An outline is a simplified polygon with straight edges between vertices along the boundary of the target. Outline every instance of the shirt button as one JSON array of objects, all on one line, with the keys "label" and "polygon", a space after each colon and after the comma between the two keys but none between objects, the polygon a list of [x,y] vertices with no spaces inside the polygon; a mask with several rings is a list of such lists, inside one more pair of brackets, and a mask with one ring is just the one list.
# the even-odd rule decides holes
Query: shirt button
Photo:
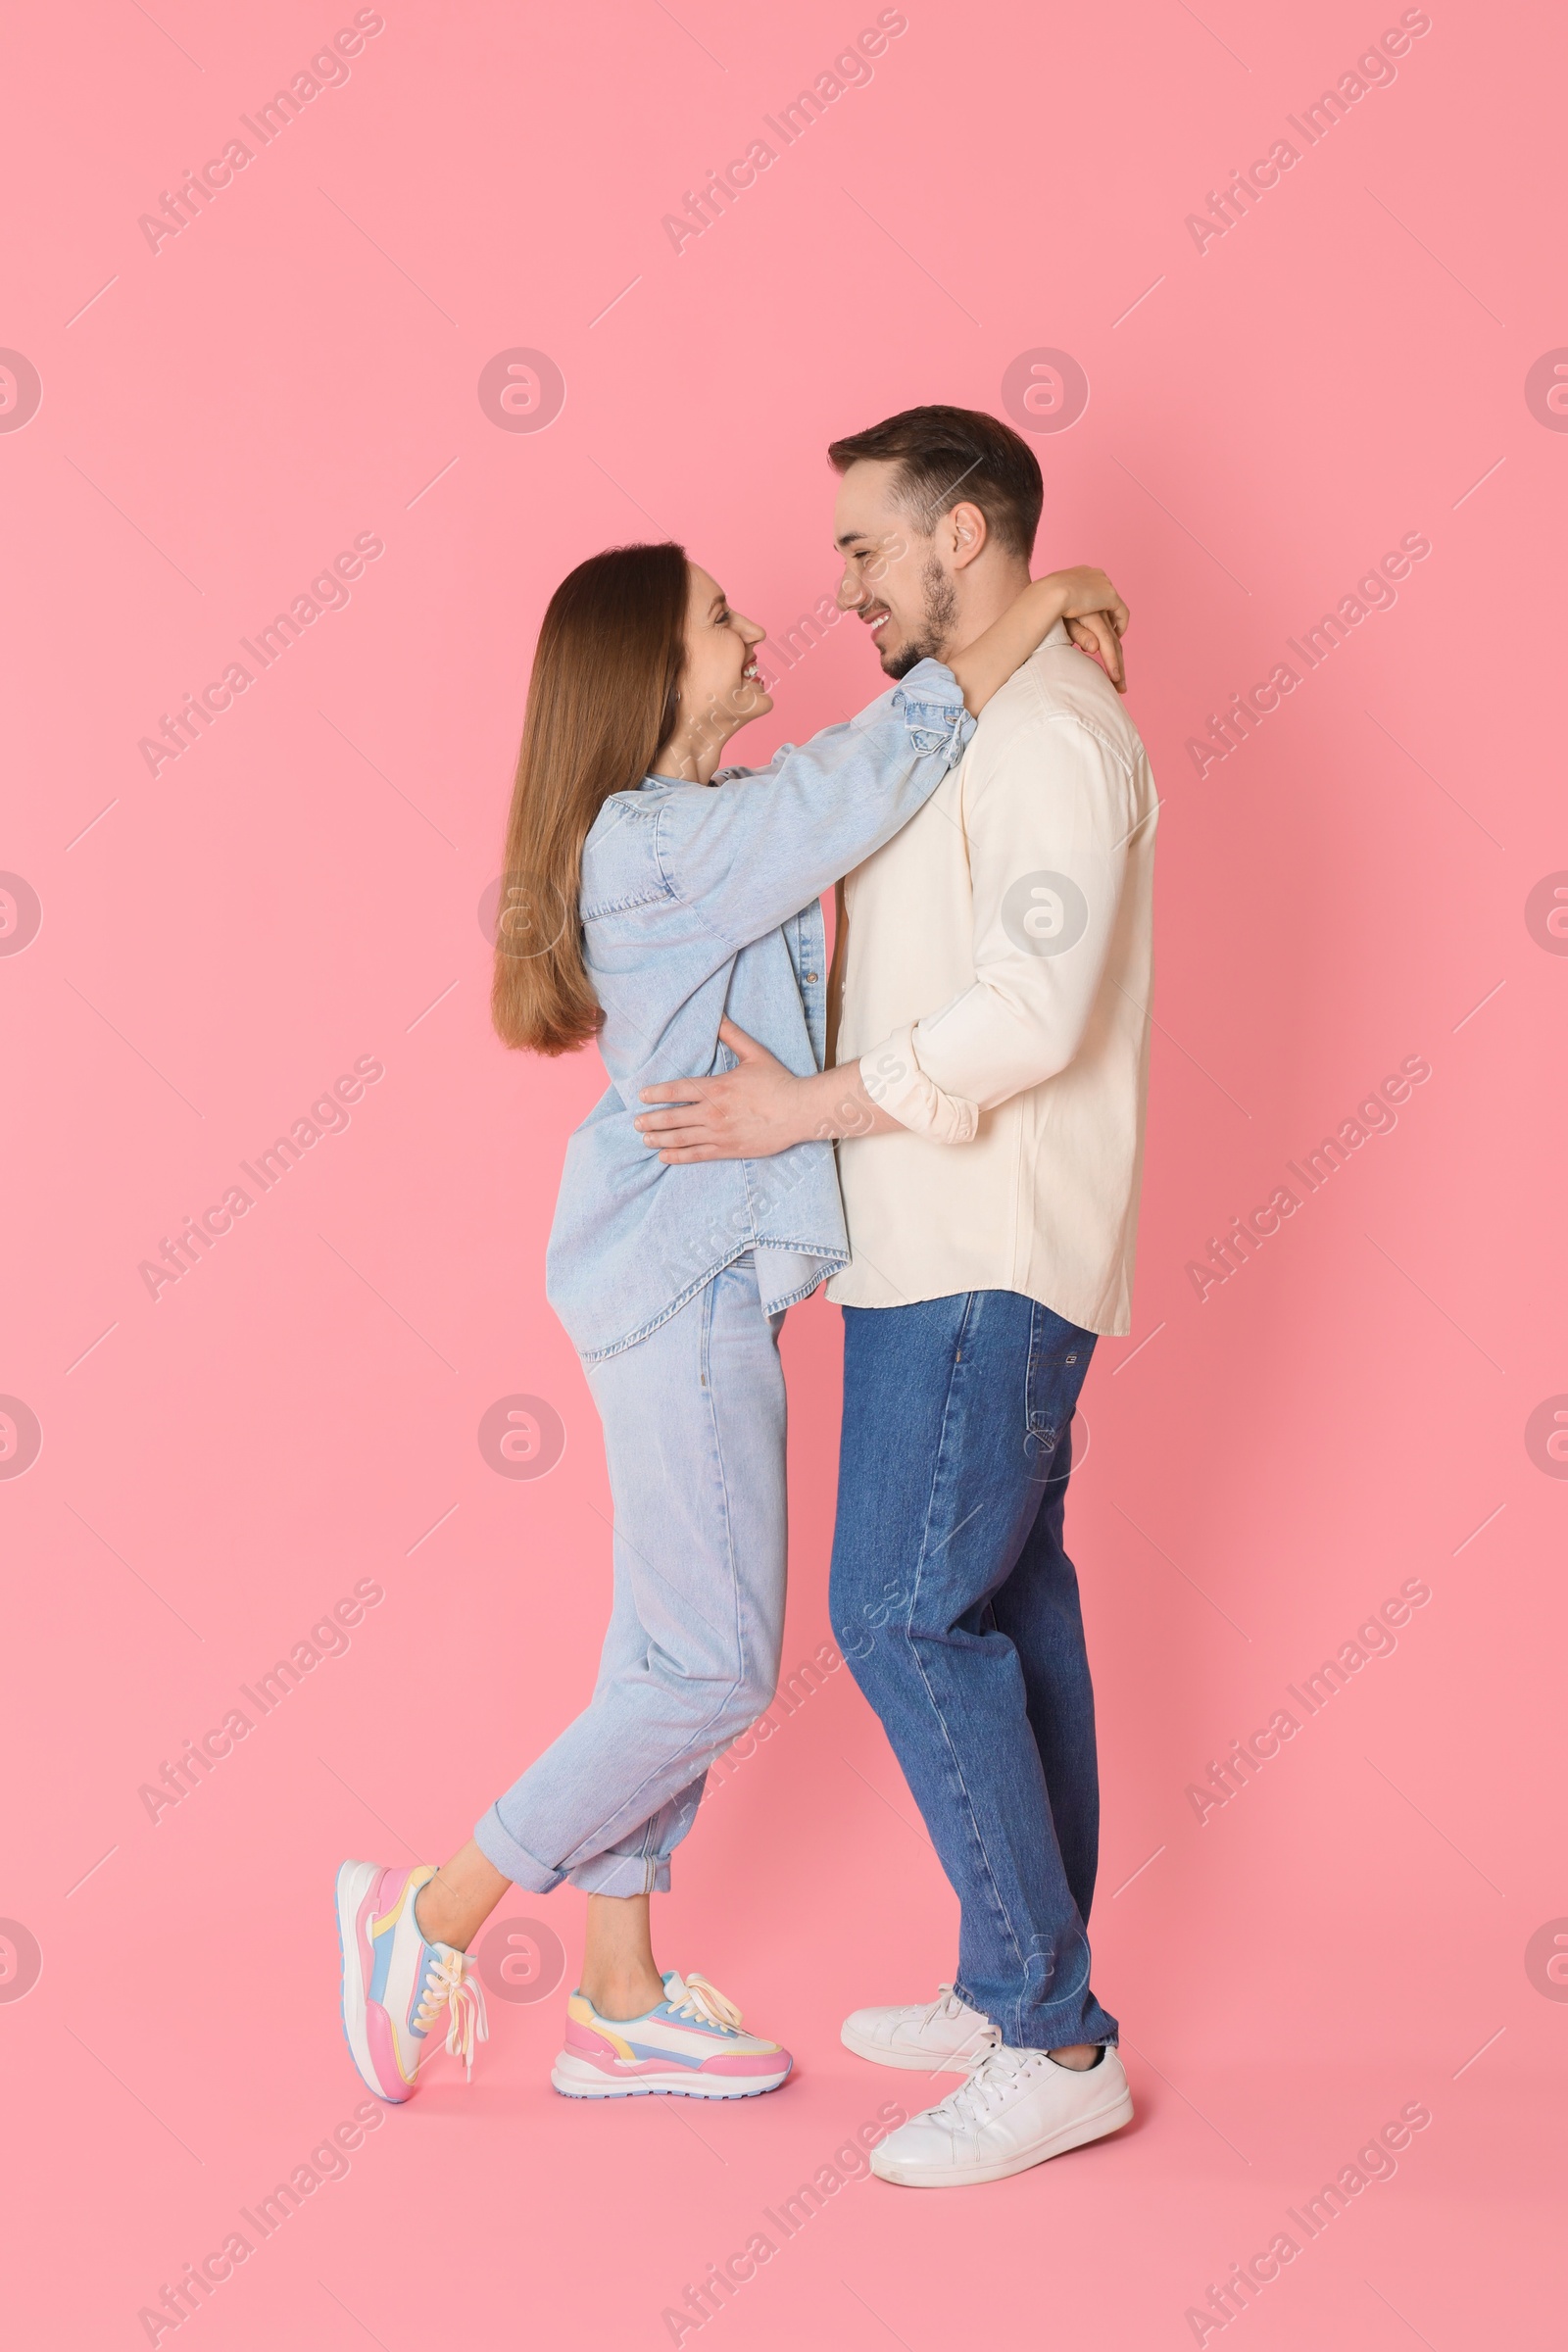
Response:
[{"label": "shirt button", "polygon": [[817,983],[819,975],[814,971],[808,971],[805,976],[808,983]]}]

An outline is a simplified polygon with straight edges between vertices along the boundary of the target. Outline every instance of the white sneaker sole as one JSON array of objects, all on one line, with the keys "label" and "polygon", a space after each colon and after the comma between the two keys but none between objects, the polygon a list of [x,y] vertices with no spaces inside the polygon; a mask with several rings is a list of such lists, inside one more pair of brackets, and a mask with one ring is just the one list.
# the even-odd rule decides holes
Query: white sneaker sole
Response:
[{"label": "white sneaker sole", "polygon": [[1134,2111],[1130,2093],[1123,2093],[1110,2107],[1076,2121],[1009,2158],[982,2166],[936,2169],[888,2159],[881,2144],[871,2151],[871,2170],[877,2177],[895,2184],[922,2187],[944,2187],[983,2183],[1007,2178],[1067,2151],[1116,2132],[1132,2120]]},{"label": "white sneaker sole", "polygon": [[976,2035],[951,2052],[908,2051],[892,2049],[854,2031],[849,2021],[841,2028],[841,2043],[854,2053],[874,2063],[894,2068],[928,2073],[969,2073],[990,2043],[987,2037]]},{"label": "white sneaker sole", "polygon": [[380,1865],[365,1862],[347,1862],[340,1867],[336,1882],[336,1911],[341,1966],[341,2014],[345,2036],[355,2065],[363,2080],[379,2097],[384,2097],[374,2070],[368,2039],[365,1989],[357,1946],[357,1922],[361,1904],[379,1874]]},{"label": "white sneaker sole", "polygon": [[564,2050],[558,2055],[551,2072],[552,2085],[563,2095],[580,2098],[621,2098],[648,2095],[673,2095],[711,2099],[753,2098],[779,2088],[788,2078],[789,2068],[782,2074],[754,2077],[705,2077],[684,2069],[618,2079],[608,2077],[595,2065]]}]

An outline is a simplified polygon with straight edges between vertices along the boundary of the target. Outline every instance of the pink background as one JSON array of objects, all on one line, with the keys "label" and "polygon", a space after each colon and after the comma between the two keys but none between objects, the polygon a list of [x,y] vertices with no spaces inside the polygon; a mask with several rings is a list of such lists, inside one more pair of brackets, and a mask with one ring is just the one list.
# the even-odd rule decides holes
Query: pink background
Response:
[{"label": "pink background", "polygon": [[[675,253],[661,221],[877,16],[841,1],[393,6],[351,69],[156,255],[138,225],[354,13],[109,1],[15,25],[3,172],[12,255],[0,340],[38,369],[42,406],[0,445],[5,642],[14,671],[0,864],[37,893],[42,928],[0,965],[7,1041],[8,1243],[0,1387],[38,1417],[42,1452],[1,1488],[8,1845],[0,1933],[0,2039],[17,2340],[110,2347],[362,2098],[338,2032],[329,1876],[343,1854],[438,1859],[585,1696],[608,1601],[607,1484],[587,1389],[542,1296],[542,1254],[565,1134],[601,1089],[598,1061],[509,1058],[489,1034],[478,900],[493,877],[535,625],[557,578],[603,543],[674,533],[778,636],[833,585],[826,440],[930,397],[995,409],[1021,354],[1065,350],[1092,387],[1072,429],[1037,438],[1048,493],[1037,562],[1103,562],[1132,602],[1132,705],[1162,787],[1158,1004],[1135,1333],[1099,1352],[1070,1517],[1098,1671],[1106,1794],[1096,1981],[1123,2022],[1140,2121],[1125,2137],[958,2200],[850,2180],[700,2332],[739,2346],[1192,2343],[1186,2313],[1410,2101],[1434,2120],[1247,2314],[1252,2349],[1557,2344],[1544,2254],[1568,2012],[1537,1933],[1568,1931],[1560,1760],[1564,1481],[1525,1424],[1568,1389],[1561,1237],[1563,943],[1525,903],[1568,862],[1558,723],[1541,694],[1563,630],[1563,436],[1525,375],[1563,344],[1559,12],[1443,0],[1397,70],[1201,255],[1184,219],[1361,56],[1398,8],[1136,0],[1115,12],[910,4],[906,30],[712,227]],[[836,2039],[850,2005],[932,1992],[953,1966],[955,1907],[875,1720],[840,1670],[725,1779],[680,1857],[660,1938],[798,2052],[790,2088],[732,2110],[566,2104],[548,2088],[561,1998],[501,1999],[471,2090],[449,2062],[187,2322],[209,2347],[670,2342],[663,2312],[916,2078],[863,2067]],[[786,1668],[823,1642],[837,1404],[838,1318],[819,1300],[790,1318],[795,1534]],[[1185,1266],[1409,1054],[1433,1076],[1243,1272],[1199,1300]],[[1243,748],[1199,778],[1185,744],[1410,531],[1433,552]],[[1248,1788],[1200,1825],[1185,1790],[1410,1578],[1433,1596]],[[361,1055],[385,1065],[351,1115],[155,1302],[138,1270]],[[156,1825],[137,1794],[363,1578],[385,1592],[352,1638]],[[363,532],[386,551],[189,750],[152,775],[136,746]],[[880,683],[864,639],[845,626],[795,665],[747,758],[858,707]],[[486,1408],[520,1393],[560,1414],[566,1452],[546,1478],[499,1477],[476,1442]],[[561,368],[565,407],[543,432],[501,431],[475,394],[485,364],[520,346]],[[581,1901],[508,1901],[577,1964]]]}]

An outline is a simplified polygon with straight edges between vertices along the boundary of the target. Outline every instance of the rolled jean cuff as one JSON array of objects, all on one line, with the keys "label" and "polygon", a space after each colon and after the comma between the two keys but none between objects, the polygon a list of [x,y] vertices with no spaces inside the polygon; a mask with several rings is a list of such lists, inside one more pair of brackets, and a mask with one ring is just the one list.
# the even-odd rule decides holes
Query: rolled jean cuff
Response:
[{"label": "rolled jean cuff", "polygon": [[1005,2047],[1049,2050],[1085,2044],[1119,2045],[1119,2025],[1091,1993],[1087,2001],[1080,1994],[1051,2006],[1012,2002],[1004,2013],[990,2007],[959,1981],[953,1987],[957,1998],[986,2015],[999,2030]]},{"label": "rolled jean cuff", "polygon": [[542,1862],[515,1842],[504,1827],[497,1807],[493,1805],[474,1827],[474,1840],[490,1862],[516,1885],[536,1893],[548,1893],[561,1884],[567,1874]]},{"label": "rolled jean cuff", "polygon": [[670,1889],[670,1857],[659,1854],[643,1856],[610,1852],[594,1857],[564,1874],[580,1892],[623,1897]]}]

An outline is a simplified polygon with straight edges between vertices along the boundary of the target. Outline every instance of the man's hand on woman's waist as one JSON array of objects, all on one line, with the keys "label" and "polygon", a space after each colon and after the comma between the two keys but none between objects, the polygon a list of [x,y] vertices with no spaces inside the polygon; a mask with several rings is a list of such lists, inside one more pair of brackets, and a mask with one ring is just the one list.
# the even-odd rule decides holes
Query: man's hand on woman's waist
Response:
[{"label": "man's hand on woman's waist", "polygon": [[802,1142],[900,1131],[902,1123],[880,1108],[867,1093],[858,1064],[853,1062],[805,1078],[797,1077],[767,1050],[727,1019],[720,1024],[719,1039],[737,1057],[737,1067],[716,1076],[668,1082],[641,1090],[642,1102],[662,1106],[639,1113],[633,1122],[665,1164],[713,1159],[767,1157]]}]

